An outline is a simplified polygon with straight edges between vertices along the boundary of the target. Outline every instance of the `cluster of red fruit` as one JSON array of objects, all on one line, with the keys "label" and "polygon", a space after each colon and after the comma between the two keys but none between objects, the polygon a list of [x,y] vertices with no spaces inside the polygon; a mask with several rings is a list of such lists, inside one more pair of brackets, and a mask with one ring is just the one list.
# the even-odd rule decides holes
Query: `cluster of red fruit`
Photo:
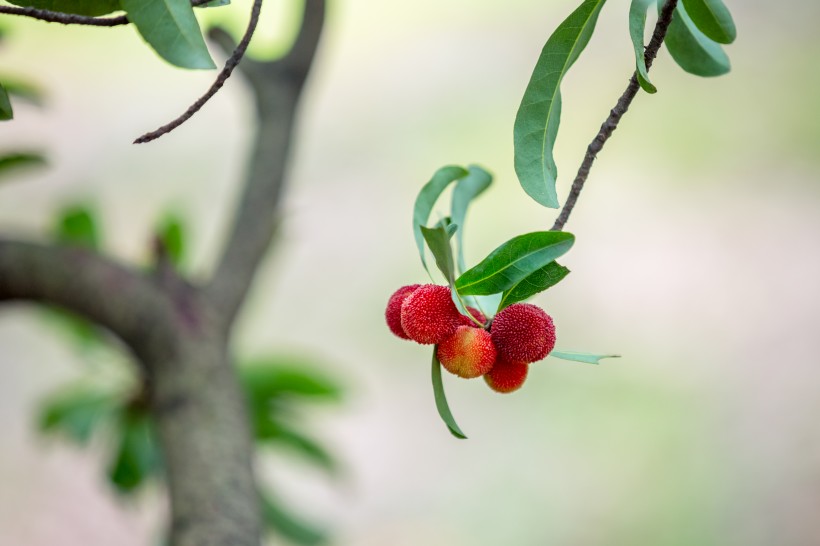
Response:
[{"label": "cluster of red fruit", "polygon": [[467,307],[474,320],[460,313],[452,300],[450,287],[428,284],[403,286],[389,298],[385,314],[388,326],[396,336],[423,344],[436,344],[438,358],[444,368],[459,377],[472,378],[483,376],[488,385],[495,391],[505,393],[514,391],[521,387],[527,376],[529,364],[544,359],[555,346],[555,328],[551,317],[536,305],[517,303],[504,308],[490,322],[478,309]]}]

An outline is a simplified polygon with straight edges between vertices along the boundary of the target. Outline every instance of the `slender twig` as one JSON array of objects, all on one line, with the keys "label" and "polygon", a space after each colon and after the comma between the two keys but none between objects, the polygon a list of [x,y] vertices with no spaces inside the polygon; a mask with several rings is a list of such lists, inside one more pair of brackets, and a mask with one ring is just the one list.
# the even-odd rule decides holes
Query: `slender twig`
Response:
[{"label": "slender twig", "polygon": [[[130,23],[126,15],[122,15],[113,17],[93,17],[59,12],[28,7],[6,6],[0,6],[0,14],[5,14],[26,17],[48,22],[57,23],[67,25],[81,25],[90,26],[109,27],[125,25]],[[194,7],[210,2],[212,0],[192,0],[191,3]]]},{"label": "slender twig", "polygon": [[182,114],[172,121],[153,131],[144,134],[135,140],[133,144],[138,144],[150,142],[172,131],[184,123],[203,107],[221,88],[228,79],[244,55],[256,29],[263,0],[254,0],[248,26],[242,39],[226,62],[222,70],[207,92],[198,99]]},{"label": "slender twig", "polygon": [[[616,106],[611,110],[609,116],[602,125],[597,135],[589,145],[565,203],[551,230],[562,230],[566,223],[579,197],[597,154],[601,151],[604,145],[616,128],[621,118],[625,114],[640,88],[636,73],[633,74],[626,89],[617,102]],[[651,39],[645,50],[645,60],[647,71],[650,68],[666,35],[669,26],[678,0],[668,0],[661,11]]]}]

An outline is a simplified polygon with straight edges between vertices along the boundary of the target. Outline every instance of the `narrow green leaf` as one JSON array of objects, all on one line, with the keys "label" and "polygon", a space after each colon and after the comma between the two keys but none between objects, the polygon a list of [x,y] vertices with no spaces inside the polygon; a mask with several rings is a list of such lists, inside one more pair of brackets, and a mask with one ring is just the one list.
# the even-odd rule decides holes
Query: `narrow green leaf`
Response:
[{"label": "narrow green leaf", "polygon": [[86,445],[100,424],[113,417],[121,403],[114,394],[85,386],[80,386],[52,395],[43,402],[39,409],[39,427],[42,432],[64,433],[71,440],[80,445]]},{"label": "narrow green leaf", "polygon": [[65,209],[61,214],[58,220],[56,232],[56,239],[62,243],[87,247],[93,249],[99,249],[99,236],[94,213],[88,207],[77,205]]},{"label": "narrow green leaf", "polygon": [[574,243],[574,235],[564,232],[549,231],[529,233],[515,237],[504,243],[493,251],[481,262],[460,276],[455,285],[461,295],[488,295],[506,291],[534,272],[544,267],[568,251]]},{"label": "narrow green leaf", "polygon": [[493,176],[481,167],[476,165],[469,165],[468,170],[469,174],[457,182],[452,195],[451,214],[452,222],[460,228],[456,231],[457,253],[457,261],[458,271],[462,273],[466,270],[464,258],[463,242],[466,214],[470,202],[486,190],[492,183]]},{"label": "narrow green leaf", "polygon": [[150,419],[145,415],[125,415],[121,421],[120,436],[118,447],[114,458],[109,467],[108,476],[110,483],[115,486],[120,493],[128,494],[133,492],[148,479],[156,475],[160,468],[160,458],[159,453]]},{"label": "narrow green leaf", "polygon": [[658,90],[649,80],[645,61],[644,42],[644,35],[647,11],[650,6],[657,3],[657,0],[632,0],[629,13],[629,30],[635,53],[636,61],[636,70],[638,82],[645,91],[649,93],[654,93]]},{"label": "narrow green leaf", "polygon": [[467,439],[466,435],[461,431],[452,414],[448,404],[444,390],[441,371],[441,365],[437,358],[437,345],[433,347],[432,369],[432,379],[435,402],[439,414],[453,436],[460,439]]},{"label": "narrow green leaf", "polygon": [[107,14],[120,9],[119,0],[9,0],[10,3],[20,6],[72,14],[87,16],[98,16]]},{"label": "narrow green leaf", "polygon": [[736,27],[729,11],[722,0],[682,0],[685,8],[697,28],[713,41],[723,44],[732,43],[736,38]]},{"label": "narrow green leaf", "polygon": [[209,53],[189,0],[121,0],[122,7],[127,13],[128,17],[148,44],[162,57],[171,64],[184,68],[197,69],[210,69],[216,67]]},{"label": "narrow green leaf", "polygon": [[260,401],[264,401],[283,396],[295,396],[334,400],[340,399],[342,395],[342,389],[337,383],[316,371],[312,371],[311,367],[316,368],[315,364],[303,358],[292,356],[276,356],[241,364],[238,369],[241,383],[250,399]]},{"label": "narrow green leaf", "polygon": [[429,272],[425,257],[424,244],[424,238],[421,231],[421,227],[426,225],[435,203],[443,191],[452,183],[468,175],[468,171],[459,166],[445,166],[436,171],[430,181],[423,186],[416,199],[413,211],[413,226],[414,236],[423,266]]},{"label": "narrow green leaf", "polygon": [[331,475],[337,475],[339,468],[337,462],[331,453],[327,450],[315,440],[298,432],[292,428],[279,423],[279,429],[278,434],[271,438],[272,441],[292,450],[303,458],[315,464],[326,471]]},{"label": "narrow green leaf", "polygon": [[697,28],[691,20],[685,10],[683,4],[678,3],[666,36],[665,42],[670,54],[679,66],[685,71],[699,76],[710,77],[726,74],[730,69],[730,60],[719,44],[710,39]]},{"label": "narrow green leaf", "polygon": [[44,166],[47,164],[44,156],[38,153],[30,152],[16,152],[0,156],[0,175],[4,175],[8,172],[20,168]]},{"label": "narrow green leaf", "polygon": [[620,355],[611,354],[607,355],[599,355],[577,352],[568,352],[552,350],[548,356],[549,356],[565,360],[579,362],[593,364],[600,364],[600,360],[607,358],[620,358]]},{"label": "narrow green leaf", "polygon": [[419,227],[423,236],[434,257],[436,264],[451,287],[455,284],[455,268],[453,255],[450,240],[458,228],[456,224],[451,223],[448,218],[433,228],[428,228],[424,226]]},{"label": "narrow green leaf", "polygon": [[556,209],[559,205],[556,190],[557,169],[553,156],[553,149],[560,121],[561,109],[560,85],[564,76],[586,46],[592,34],[600,11],[606,0],[586,0],[563,21],[546,42],[524,94],[516,116],[514,127],[515,171],[525,192],[541,205]]},{"label": "narrow green leaf", "polygon": [[13,109],[11,104],[9,98],[8,94],[2,83],[0,83],[0,121],[4,121],[13,119]]},{"label": "narrow green leaf", "polygon": [[181,221],[176,215],[168,215],[162,222],[158,230],[158,235],[172,263],[176,266],[180,266],[185,256],[185,231]]},{"label": "narrow green leaf", "polygon": [[22,99],[36,106],[42,106],[44,103],[44,94],[41,88],[34,84],[24,80],[16,79],[3,75],[0,80],[5,88],[8,95],[20,99]]},{"label": "narrow green leaf", "polygon": [[511,287],[503,292],[503,295],[498,307],[498,311],[510,305],[524,300],[553,286],[562,280],[570,273],[569,269],[553,261],[520,280]]},{"label": "narrow green leaf", "polygon": [[315,546],[326,543],[328,538],[325,532],[299,519],[289,512],[268,494],[262,493],[261,498],[263,520],[267,530],[277,534],[300,546]]}]

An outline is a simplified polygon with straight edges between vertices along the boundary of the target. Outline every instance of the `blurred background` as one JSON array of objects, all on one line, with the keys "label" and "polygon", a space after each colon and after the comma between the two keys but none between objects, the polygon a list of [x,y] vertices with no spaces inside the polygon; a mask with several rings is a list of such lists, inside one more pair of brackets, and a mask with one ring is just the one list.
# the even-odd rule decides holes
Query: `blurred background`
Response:
[{"label": "blurred background", "polygon": [[[657,95],[640,94],[596,164],[568,229],[578,241],[563,261],[574,273],[534,301],[555,318],[560,349],[623,354],[596,367],[550,359],[532,366],[526,386],[512,395],[497,395],[479,381],[444,377],[451,406],[469,441],[452,439],[435,411],[429,372],[430,350],[391,336],[382,315],[388,296],[400,285],[426,282],[409,229],[413,198],[437,167],[477,162],[496,174],[495,184],[472,207],[466,229],[467,263],[476,262],[503,241],[522,232],[549,229],[556,214],[533,203],[518,186],[512,167],[512,124],[521,96],[545,39],[577,2],[426,0],[406,2],[334,1],[302,110],[286,205],[286,229],[266,261],[239,323],[234,350],[242,359],[279,351],[305,355],[345,387],[343,404],[310,408],[310,426],[344,466],[343,478],[331,480],[294,456],[260,457],[260,474],[295,510],[327,526],[339,546],[430,546],[809,545],[820,544],[820,438],[815,425],[820,406],[820,82],[817,2],[728,1],[738,27],[737,43],[726,47],[734,67],[728,76],[707,80],[682,73],[663,49],[651,72]],[[67,202],[91,202],[100,214],[105,250],[123,261],[147,264],[152,228],[169,209],[184,218],[190,234],[190,269],[205,277],[218,252],[239,186],[254,124],[249,91],[236,75],[205,109],[177,131],[152,144],[133,146],[131,140],[176,116],[209,85],[215,73],[178,71],[154,56],[131,28],[103,29],[67,28],[3,17],[8,34],[0,52],[0,70],[35,80],[48,94],[44,110],[19,104],[14,121],[0,125],[0,149],[36,148],[47,153],[51,167],[6,178],[0,187],[0,229],[5,233],[44,237]],[[86,374],[129,366],[119,351],[79,351],[29,307],[3,307],[0,324],[0,545],[154,545],[161,534],[165,505],[158,487],[124,503],[102,478],[100,449],[83,450],[38,434],[35,408],[54,387]],[[605,5],[593,41],[563,83],[564,108],[556,151],[560,196],[564,197],[587,145],[623,90],[634,67],[625,0]],[[298,9],[285,0],[269,0],[254,55],[272,55],[287,49]],[[234,0],[233,7],[201,15],[211,21],[228,16],[239,29],[249,8],[248,0]]]}]

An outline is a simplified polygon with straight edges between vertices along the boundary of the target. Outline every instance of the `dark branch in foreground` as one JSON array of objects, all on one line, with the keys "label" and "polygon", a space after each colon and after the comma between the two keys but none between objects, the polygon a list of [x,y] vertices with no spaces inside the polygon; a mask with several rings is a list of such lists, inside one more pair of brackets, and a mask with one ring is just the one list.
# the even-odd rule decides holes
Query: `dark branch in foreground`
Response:
[{"label": "dark branch in foreground", "polygon": [[254,0],[247,29],[242,39],[226,62],[222,70],[207,92],[198,99],[181,115],[167,124],[151,132],[144,134],[135,140],[134,144],[148,143],[170,132],[184,123],[203,107],[221,88],[231,75],[234,69],[238,65],[245,53],[257,26],[263,0]]},{"label": "dark branch in foreground", "polygon": [[[618,125],[621,118],[627,111],[640,88],[636,73],[633,74],[627,87],[608,117],[602,125],[597,135],[588,147],[583,161],[578,171],[566,201],[559,215],[551,229],[557,231],[563,229],[578,199],[589,174],[595,158]],[[649,70],[664,40],[678,0],[669,0],[664,6],[661,11],[651,39],[645,51],[645,59],[647,70]]]},{"label": "dark branch in foreground", "polygon": [[[46,22],[50,22],[68,25],[79,25],[90,26],[109,27],[125,25],[130,23],[126,15],[122,15],[113,17],[95,17],[78,15],[59,12],[28,7],[6,6],[0,6],[0,14],[14,15],[31,18]],[[212,0],[192,0],[191,4],[195,7],[207,3]]]}]

